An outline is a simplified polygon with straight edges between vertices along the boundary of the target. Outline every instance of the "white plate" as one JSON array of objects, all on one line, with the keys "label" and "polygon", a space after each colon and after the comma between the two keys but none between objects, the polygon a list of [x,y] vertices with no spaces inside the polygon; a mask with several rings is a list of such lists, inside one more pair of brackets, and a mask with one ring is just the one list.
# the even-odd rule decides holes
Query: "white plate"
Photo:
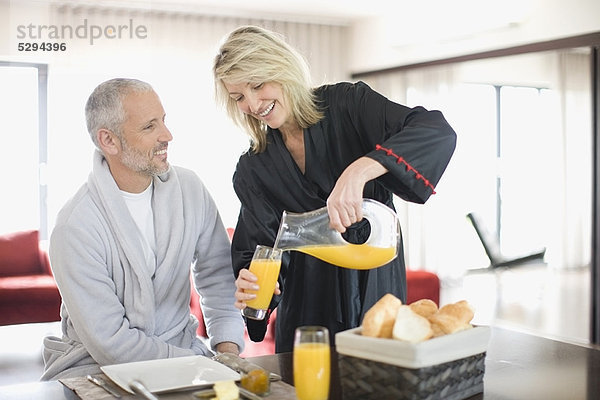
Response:
[{"label": "white plate", "polygon": [[393,339],[387,339],[362,336],[360,327],[337,333],[335,337],[336,343],[336,349],[338,353],[350,356],[413,369],[426,367],[460,359],[486,351],[490,337],[490,328],[486,326],[478,326],[471,329],[430,339],[416,344]]},{"label": "white plate", "polygon": [[149,391],[156,393],[202,386],[211,385],[218,381],[229,380],[236,381],[240,379],[240,374],[225,366],[204,356],[189,356],[183,357],[143,361],[104,366],[100,368],[112,381],[128,392],[133,393],[129,387],[129,383],[134,380],[138,380],[144,384]]}]

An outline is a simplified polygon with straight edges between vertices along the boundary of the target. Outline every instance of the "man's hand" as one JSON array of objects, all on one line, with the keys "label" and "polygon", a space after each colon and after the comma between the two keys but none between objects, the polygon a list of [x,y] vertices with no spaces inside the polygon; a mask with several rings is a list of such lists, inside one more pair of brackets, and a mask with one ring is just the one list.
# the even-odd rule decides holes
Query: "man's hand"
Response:
[{"label": "man's hand", "polygon": [[238,345],[232,342],[222,342],[218,344],[217,343],[216,348],[217,352],[222,353],[232,353],[236,355],[239,355],[240,351]]}]

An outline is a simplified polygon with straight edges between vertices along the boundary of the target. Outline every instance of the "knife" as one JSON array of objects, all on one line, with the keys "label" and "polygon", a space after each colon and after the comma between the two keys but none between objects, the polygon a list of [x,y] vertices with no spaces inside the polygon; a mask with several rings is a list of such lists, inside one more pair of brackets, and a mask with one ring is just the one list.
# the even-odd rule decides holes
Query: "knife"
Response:
[{"label": "knife", "polygon": [[135,380],[129,383],[129,385],[130,389],[137,394],[148,400],[160,400],[156,396],[145,387],[144,384],[137,380]]},{"label": "knife", "polygon": [[110,386],[101,378],[92,376],[93,375],[87,375],[87,379],[91,382],[97,385],[116,398],[121,398],[121,395],[114,389]]}]

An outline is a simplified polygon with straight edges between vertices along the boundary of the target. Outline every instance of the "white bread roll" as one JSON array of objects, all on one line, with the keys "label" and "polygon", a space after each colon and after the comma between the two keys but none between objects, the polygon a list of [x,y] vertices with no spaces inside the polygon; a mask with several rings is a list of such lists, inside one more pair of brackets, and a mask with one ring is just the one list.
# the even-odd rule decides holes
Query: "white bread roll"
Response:
[{"label": "white bread roll", "polygon": [[407,341],[411,343],[418,343],[426,340],[432,337],[433,333],[429,320],[413,311],[410,306],[403,305],[398,310],[393,329],[393,338],[397,340]]},{"label": "white bread roll", "polygon": [[403,305],[402,304],[401,300],[389,293],[378,300],[365,314],[362,324],[362,335],[371,337],[392,338],[392,332],[398,308]]}]

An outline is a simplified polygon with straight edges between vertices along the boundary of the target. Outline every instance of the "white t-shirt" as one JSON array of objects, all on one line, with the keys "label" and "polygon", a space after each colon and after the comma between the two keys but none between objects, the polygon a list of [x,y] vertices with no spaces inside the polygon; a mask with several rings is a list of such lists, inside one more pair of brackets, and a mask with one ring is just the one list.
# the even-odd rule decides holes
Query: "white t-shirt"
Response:
[{"label": "white t-shirt", "polygon": [[139,230],[146,262],[146,267],[151,276],[154,275],[156,267],[156,247],[152,205],[153,183],[151,182],[147,189],[140,193],[132,193],[121,191],[122,196],[127,206],[129,211]]}]

